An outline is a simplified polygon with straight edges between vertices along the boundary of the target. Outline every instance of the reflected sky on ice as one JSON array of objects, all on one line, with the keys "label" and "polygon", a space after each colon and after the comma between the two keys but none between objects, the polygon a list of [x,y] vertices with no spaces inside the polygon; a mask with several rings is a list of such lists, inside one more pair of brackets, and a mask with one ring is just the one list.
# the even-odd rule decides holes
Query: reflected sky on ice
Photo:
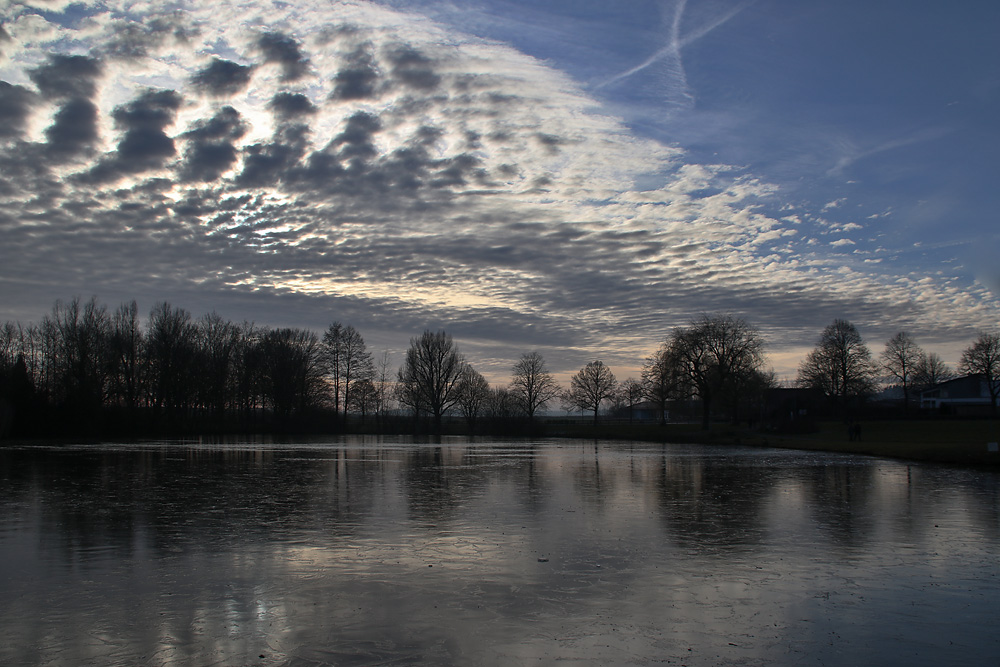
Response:
[{"label": "reflected sky on ice", "polygon": [[1000,589],[1000,483],[996,473],[849,456],[777,450],[577,441],[472,441],[456,439],[435,443],[357,438],[333,441],[285,443],[162,443],[0,448],[0,562],[0,664],[463,664],[735,664],[980,663],[1000,659],[995,600]]}]

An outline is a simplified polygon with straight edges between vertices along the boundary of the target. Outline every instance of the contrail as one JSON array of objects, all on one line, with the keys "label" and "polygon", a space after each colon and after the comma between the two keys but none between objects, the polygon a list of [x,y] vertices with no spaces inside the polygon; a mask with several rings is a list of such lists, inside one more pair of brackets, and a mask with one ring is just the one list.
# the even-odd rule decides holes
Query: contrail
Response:
[{"label": "contrail", "polygon": [[682,87],[686,89],[686,78],[680,59],[681,49],[699,39],[736,16],[757,0],[750,0],[741,4],[710,23],[682,38],[680,34],[680,27],[687,0],[681,0],[677,3],[671,26],[669,40],[667,44],[638,65],[618,74],[599,84],[595,88],[600,89],[629,77],[647,68],[657,62],[669,56],[676,57],[678,76],[681,80]]}]

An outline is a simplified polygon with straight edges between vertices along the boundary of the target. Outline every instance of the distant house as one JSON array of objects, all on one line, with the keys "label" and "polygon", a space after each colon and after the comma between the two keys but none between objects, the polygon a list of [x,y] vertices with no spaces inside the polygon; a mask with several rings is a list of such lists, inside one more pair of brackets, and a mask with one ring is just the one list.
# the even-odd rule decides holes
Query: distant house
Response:
[{"label": "distant house", "polygon": [[939,412],[957,415],[977,415],[984,414],[992,408],[991,398],[988,384],[984,375],[974,374],[953,379],[936,385],[925,390],[920,393],[920,406],[922,410]]}]

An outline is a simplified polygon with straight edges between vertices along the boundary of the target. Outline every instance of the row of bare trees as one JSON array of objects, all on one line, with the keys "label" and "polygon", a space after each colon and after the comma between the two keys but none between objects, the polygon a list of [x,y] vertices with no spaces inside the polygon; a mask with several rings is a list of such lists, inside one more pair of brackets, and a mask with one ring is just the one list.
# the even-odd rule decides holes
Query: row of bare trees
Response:
[{"label": "row of bare trees", "polygon": [[547,370],[542,355],[536,351],[524,354],[512,367],[510,383],[504,387],[491,389],[485,379],[465,362],[450,336],[443,332],[426,332],[420,337],[412,339],[405,361],[398,374],[397,395],[400,403],[417,413],[427,414],[433,421],[436,430],[440,430],[442,418],[449,410],[458,409],[469,422],[470,429],[489,404],[508,404],[531,425],[539,412],[557,399],[567,409],[592,413],[596,425],[601,410],[608,407],[630,408],[644,401],[654,401],[664,420],[669,402],[698,397],[702,406],[702,422],[706,429],[718,405],[735,421],[748,403],[761,398],[765,389],[773,384],[773,373],[764,370],[763,340],[758,330],[742,319],[729,315],[705,315],[687,327],[677,328],[646,362],[640,379],[629,378],[619,384],[610,368],[599,359],[588,363],[571,378],[569,387],[564,391]]},{"label": "row of bare trees", "polygon": [[[143,326],[135,302],[123,304],[113,312],[93,299],[84,302],[77,298],[67,303],[58,302],[38,326],[6,323],[0,327],[0,394],[12,408],[31,423],[57,418],[67,422],[66,428],[82,428],[110,413],[116,421],[133,422],[141,412],[144,420],[168,427],[197,417],[198,421],[250,425],[264,411],[278,421],[287,420],[317,404],[325,390],[322,345],[313,332],[290,328],[273,329],[248,323],[234,324],[213,313],[196,320],[188,312],[164,302],[154,305]],[[26,429],[52,430],[36,423]]]},{"label": "row of bare trees", "polygon": [[[798,385],[817,389],[828,397],[841,412],[848,413],[881,386],[898,387],[903,397],[904,412],[908,412],[913,399],[926,389],[953,378],[957,375],[936,353],[924,351],[907,332],[899,332],[889,339],[878,357],[874,356],[855,326],[847,320],[837,319],[824,329],[816,346],[799,366]],[[988,389],[994,413],[1000,398],[1000,332],[981,332],[973,343],[963,351],[957,370],[959,374],[980,376]]]},{"label": "row of bare trees", "polygon": [[[703,428],[720,416],[735,422],[758,413],[776,378],[766,366],[762,333],[744,319],[727,314],[705,315],[673,330],[644,362],[640,377],[618,382],[610,368],[598,359],[587,364],[574,375],[566,389],[559,386],[538,351],[524,353],[512,367],[509,384],[493,387],[467,362],[448,333],[427,331],[411,340],[402,365],[392,374],[387,350],[376,360],[357,329],[335,321],[321,337],[310,331],[230,322],[213,313],[195,319],[186,311],[164,302],[154,306],[143,324],[134,301],[110,311],[95,300],[75,300],[57,303],[38,325],[4,324],[0,329],[0,433],[12,411],[38,421],[54,415],[84,421],[102,413],[170,425],[194,419],[226,427],[256,428],[262,419],[281,425],[322,409],[342,428],[350,414],[378,421],[398,407],[440,432],[445,414],[462,415],[473,432],[485,420],[493,426],[518,420],[532,430],[538,414],[557,400],[566,409],[592,413],[595,423],[603,409],[629,410],[640,403],[651,404],[664,422],[670,405],[683,402],[699,404]],[[838,410],[848,411],[881,385],[899,386],[906,407],[917,391],[954,376],[937,354],[924,352],[905,331],[891,338],[875,358],[852,323],[835,319],[799,367],[798,385],[822,392]],[[964,353],[959,372],[984,376],[995,405],[1000,394],[1000,334],[983,333]]]}]

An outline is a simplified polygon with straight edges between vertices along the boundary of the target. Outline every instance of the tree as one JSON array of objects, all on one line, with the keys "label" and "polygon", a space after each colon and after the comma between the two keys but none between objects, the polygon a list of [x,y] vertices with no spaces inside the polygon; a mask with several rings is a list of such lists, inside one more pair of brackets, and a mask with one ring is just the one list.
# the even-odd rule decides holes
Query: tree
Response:
[{"label": "tree", "polygon": [[727,315],[703,315],[688,327],[675,330],[671,337],[671,353],[679,367],[681,376],[689,387],[697,394],[702,403],[702,429],[708,429],[714,399],[719,398],[730,402],[732,421],[738,421],[738,412],[741,394],[764,364],[763,341],[758,331],[743,319]]},{"label": "tree", "polygon": [[624,408],[628,409],[629,422],[632,423],[635,405],[641,402],[645,394],[644,386],[634,378],[630,377],[621,383],[618,389],[618,398]]},{"label": "tree", "polygon": [[210,411],[217,420],[222,420],[232,392],[234,360],[239,339],[239,330],[235,325],[213,312],[202,317],[198,322],[198,346],[200,377],[199,386],[202,392],[202,405]]},{"label": "tree", "polygon": [[339,413],[342,405],[345,420],[350,404],[350,397],[353,383],[359,380],[371,379],[374,374],[374,365],[371,354],[367,350],[364,340],[358,331],[351,326],[345,326],[338,322],[333,322],[325,333],[323,339],[323,346],[326,371],[330,378],[333,390],[334,412]]},{"label": "tree", "polygon": [[314,333],[300,329],[284,328],[266,331],[260,340],[259,349],[262,374],[262,386],[266,403],[270,406],[279,424],[285,423],[291,415],[303,413],[318,403],[322,385],[322,367],[319,341]]},{"label": "tree", "polygon": [[564,397],[565,404],[581,409],[592,411],[594,416],[594,425],[597,425],[599,410],[604,401],[611,399],[615,393],[617,382],[613,373],[602,361],[597,360],[586,364],[571,380],[571,387]]},{"label": "tree", "polygon": [[670,400],[681,398],[684,393],[685,385],[683,371],[675,348],[669,339],[662,343],[659,349],[652,355],[646,359],[641,374],[641,381],[646,398],[656,404],[659,412],[661,425],[666,425],[667,404]]},{"label": "tree", "polygon": [[913,378],[913,386],[915,391],[919,392],[938,384],[954,378],[955,374],[939,355],[933,352],[921,354],[914,368]]},{"label": "tree", "polygon": [[147,323],[146,348],[152,404],[156,409],[164,409],[171,417],[191,406],[194,389],[193,377],[197,329],[191,321],[190,313],[184,309],[174,308],[167,302],[161,302],[154,305]]},{"label": "tree", "polygon": [[110,338],[110,320],[106,308],[98,304],[95,297],[83,304],[77,296],[66,304],[57,301],[48,322],[43,322],[49,330],[52,342],[50,359],[54,382],[51,388],[57,401],[76,413],[76,417],[89,417],[103,406],[107,382],[108,366],[108,342]]},{"label": "tree", "polygon": [[470,434],[475,432],[476,423],[479,417],[483,412],[491,394],[489,383],[481,374],[467,364],[463,369],[457,389],[458,396],[457,403],[468,425]]},{"label": "tree", "polygon": [[250,424],[264,400],[264,384],[263,345],[262,340],[266,332],[249,322],[244,321],[238,328],[237,346],[234,351],[233,372],[233,399],[235,407],[245,427]]},{"label": "tree", "polygon": [[377,411],[379,402],[379,394],[375,384],[371,379],[364,379],[355,381],[350,396],[350,404],[348,407],[356,413],[360,415],[362,424],[364,425],[367,415]]},{"label": "tree", "polygon": [[508,387],[495,387],[490,390],[490,394],[486,400],[486,414],[494,423],[494,428],[510,423],[517,415],[518,409],[517,400]]},{"label": "tree", "polygon": [[378,360],[373,378],[373,382],[376,393],[376,402],[374,408],[379,426],[381,430],[385,415],[389,408],[389,404],[391,396],[390,366],[391,356],[388,350],[383,350]]},{"label": "tree", "polygon": [[404,362],[398,373],[398,397],[403,404],[412,408],[416,413],[427,412],[433,416],[435,433],[441,434],[442,415],[458,401],[457,388],[465,363],[451,337],[443,331],[437,332],[425,331],[420,337],[411,339]]},{"label": "tree", "polygon": [[964,350],[959,365],[960,372],[970,375],[979,375],[983,377],[990,395],[992,410],[995,415],[997,411],[998,399],[1000,395],[1000,332],[987,333],[983,331],[970,347]]},{"label": "tree", "polygon": [[522,355],[512,369],[512,379],[509,387],[523,413],[528,417],[529,423],[533,422],[536,412],[559,395],[559,387],[554,378],[546,369],[544,360],[540,352],[534,351]]},{"label": "tree", "polygon": [[910,395],[913,387],[915,370],[923,353],[921,349],[906,332],[899,332],[888,341],[880,357],[881,367],[887,374],[891,382],[900,386],[903,392],[904,404],[904,413],[908,412]]},{"label": "tree", "polygon": [[111,318],[110,360],[111,397],[113,403],[131,410],[138,408],[142,391],[143,371],[144,337],[139,323],[138,306],[134,300],[128,303],[121,304]]},{"label": "tree", "polygon": [[818,389],[840,409],[845,412],[850,409],[852,403],[862,399],[874,391],[875,385],[876,369],[868,348],[854,325],[847,320],[837,319],[824,329],[816,346],[807,356],[799,368],[797,381],[800,386]]}]

